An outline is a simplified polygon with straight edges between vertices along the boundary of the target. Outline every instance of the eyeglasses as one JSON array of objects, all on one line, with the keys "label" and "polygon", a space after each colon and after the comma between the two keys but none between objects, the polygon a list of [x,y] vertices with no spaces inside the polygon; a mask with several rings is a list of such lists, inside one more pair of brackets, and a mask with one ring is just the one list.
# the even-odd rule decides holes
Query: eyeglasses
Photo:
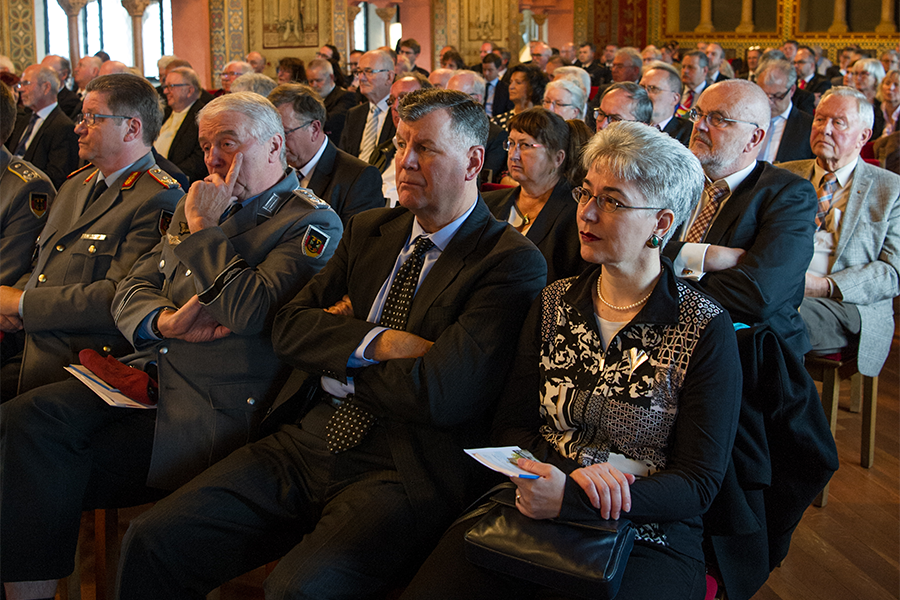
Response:
[{"label": "eyeglasses", "polygon": [[649,94],[657,94],[663,92],[667,92],[674,93],[673,90],[669,90],[661,88],[651,85],[643,85],[642,83],[641,87]]},{"label": "eyeglasses", "polygon": [[77,115],[75,119],[75,124],[78,125],[82,123],[89,127],[93,127],[98,119],[130,119],[133,117],[101,114],[83,113]]},{"label": "eyeglasses", "polygon": [[316,52],[316,57],[321,59],[330,60],[332,57],[329,55],[325,54],[321,52]]},{"label": "eyeglasses", "polygon": [[613,62],[611,66],[612,69],[622,69],[629,68],[630,65],[622,63],[617,63]]},{"label": "eyeglasses", "polygon": [[814,62],[812,60],[808,60],[796,59],[791,63],[796,66]]},{"label": "eyeglasses", "polygon": [[19,82],[15,84],[15,88],[20,89],[24,87],[24,86],[31,85],[33,82],[26,80],[20,80]]},{"label": "eyeglasses", "polygon": [[558,108],[566,108],[574,106],[574,104],[568,103],[562,103],[557,101],[545,99],[542,102],[543,107],[547,109]]},{"label": "eyeglasses", "polygon": [[771,101],[775,102],[779,102],[785,99],[786,96],[791,92],[791,88],[789,88],[780,94],[767,94],[767,96]]},{"label": "eyeglasses", "polygon": [[225,76],[232,78],[238,77],[243,74],[242,72],[230,71],[220,72],[220,77],[227,77]]},{"label": "eyeglasses", "polygon": [[179,84],[171,84],[163,85],[162,88],[163,92],[164,91],[168,89],[182,87],[186,87],[191,86],[191,84],[183,83]]},{"label": "eyeglasses", "polygon": [[706,114],[701,113],[698,109],[694,108],[688,112],[688,117],[692,122],[697,123],[704,119],[709,125],[719,129],[723,129],[728,126],[729,123],[741,123],[750,124],[757,128],[759,127],[758,123],[742,120],[727,118],[716,112]]},{"label": "eyeglasses", "polygon": [[611,196],[604,194],[593,195],[590,191],[582,187],[575,187],[571,192],[573,197],[580,206],[584,207],[588,205],[592,199],[595,199],[597,207],[603,212],[612,213],[619,209],[638,210],[663,210],[663,207],[651,207],[629,206],[623,204]]},{"label": "eyeglasses", "polygon": [[615,114],[608,114],[603,111],[599,108],[594,108],[593,113],[595,121],[599,122],[605,120],[606,120],[610,123],[613,123],[623,121],[630,121],[630,120]]},{"label": "eyeglasses", "polygon": [[289,129],[284,130],[284,133],[285,137],[289,136],[290,134],[311,124],[314,121],[309,121],[299,126]]},{"label": "eyeglasses", "polygon": [[356,68],[358,69],[353,70],[352,74],[358,77],[364,75],[368,78],[373,76],[375,74],[386,72],[390,71],[390,69],[374,69],[368,68],[362,69]]},{"label": "eyeglasses", "polygon": [[508,139],[503,144],[504,149],[508,152],[518,148],[520,152],[524,152],[529,151],[535,148],[541,148],[546,147],[542,144],[536,143],[516,142],[512,140]]}]

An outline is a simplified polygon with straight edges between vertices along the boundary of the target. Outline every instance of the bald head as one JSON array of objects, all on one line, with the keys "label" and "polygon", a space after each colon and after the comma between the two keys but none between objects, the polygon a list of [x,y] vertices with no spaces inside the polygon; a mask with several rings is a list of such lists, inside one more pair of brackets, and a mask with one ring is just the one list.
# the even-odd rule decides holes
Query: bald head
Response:
[{"label": "bald head", "polygon": [[435,87],[442,88],[446,88],[449,81],[455,72],[451,69],[439,68],[432,71],[428,78],[429,82],[433,84]]},{"label": "bald head", "polygon": [[46,55],[40,64],[43,66],[48,67],[54,70],[63,84],[65,84],[65,81],[70,75],[71,68],[69,60],[61,56],[55,55]]},{"label": "bald head", "polygon": [[110,60],[103,63],[100,68],[99,75],[126,74],[131,73],[129,67],[122,62]]},{"label": "bald head", "polygon": [[477,104],[483,104],[486,87],[486,83],[484,79],[476,73],[468,70],[462,70],[456,72],[448,81],[446,85],[446,89],[458,91],[462,92],[470,96]]},{"label": "bald head", "polygon": [[100,68],[104,62],[100,58],[92,56],[85,56],[80,59],[75,68],[74,73],[74,79],[79,89],[84,90],[88,83],[99,75]]}]

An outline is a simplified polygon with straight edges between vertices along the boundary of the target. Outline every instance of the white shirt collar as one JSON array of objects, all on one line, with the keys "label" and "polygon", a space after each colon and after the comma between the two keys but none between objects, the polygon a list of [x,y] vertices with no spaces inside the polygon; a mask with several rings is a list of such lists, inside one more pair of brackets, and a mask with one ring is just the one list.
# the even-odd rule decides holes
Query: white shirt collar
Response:
[{"label": "white shirt collar", "polygon": [[306,178],[312,173],[324,152],[328,142],[328,136],[323,135],[322,143],[314,156],[304,165],[298,169],[301,175],[300,179]]},{"label": "white shirt collar", "polygon": [[[834,171],[834,173],[841,188],[845,187],[851,178],[859,160],[858,155],[857,158],[846,165]],[[815,163],[813,178],[811,182],[818,190],[818,188],[822,178],[828,171],[819,165],[817,160]]]}]

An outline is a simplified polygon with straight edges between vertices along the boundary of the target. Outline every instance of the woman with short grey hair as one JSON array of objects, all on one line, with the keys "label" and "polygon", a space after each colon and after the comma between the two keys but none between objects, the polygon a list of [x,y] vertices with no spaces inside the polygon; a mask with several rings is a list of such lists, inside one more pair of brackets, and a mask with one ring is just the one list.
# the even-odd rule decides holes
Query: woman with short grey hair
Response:
[{"label": "woman with short grey hair", "polygon": [[544,108],[557,114],[565,120],[577,119],[583,120],[585,116],[587,96],[581,86],[569,79],[556,79],[547,84],[544,93],[542,104]]}]

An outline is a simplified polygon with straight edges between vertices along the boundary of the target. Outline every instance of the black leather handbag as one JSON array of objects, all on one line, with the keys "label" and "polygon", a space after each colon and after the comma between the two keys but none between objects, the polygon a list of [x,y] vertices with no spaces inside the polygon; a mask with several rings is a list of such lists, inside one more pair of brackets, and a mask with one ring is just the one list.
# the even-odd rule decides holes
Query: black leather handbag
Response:
[{"label": "black leather handbag", "polygon": [[508,483],[493,489],[489,500],[467,516],[483,515],[465,534],[465,550],[467,559],[474,564],[579,597],[595,599],[610,599],[615,597],[621,583],[627,561],[634,543],[635,531],[630,521],[626,519],[584,522],[561,521],[557,519],[535,520],[521,514],[515,506],[515,485]]}]

